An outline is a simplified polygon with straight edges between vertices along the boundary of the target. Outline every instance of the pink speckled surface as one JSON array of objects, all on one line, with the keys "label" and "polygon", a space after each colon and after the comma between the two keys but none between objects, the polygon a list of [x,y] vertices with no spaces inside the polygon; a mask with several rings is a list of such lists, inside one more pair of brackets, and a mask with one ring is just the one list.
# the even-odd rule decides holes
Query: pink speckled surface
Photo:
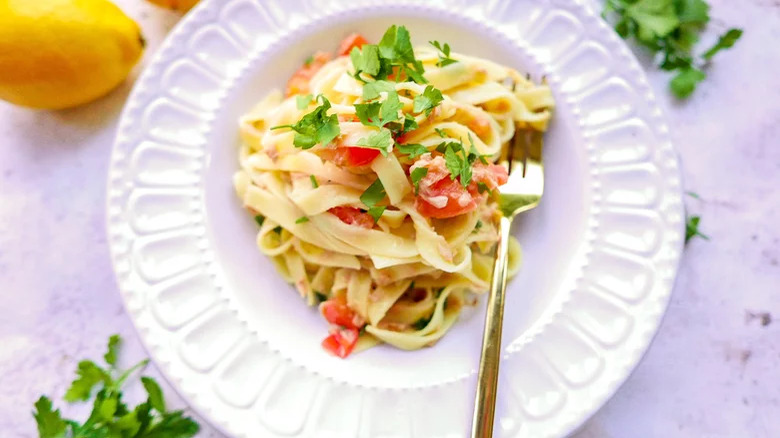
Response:
[{"label": "pink speckled surface", "polygon": [[[700,90],[687,103],[676,103],[666,94],[666,75],[648,68],[651,82],[668,112],[682,162],[686,187],[702,197],[686,199],[690,212],[702,215],[702,229],[712,240],[695,240],[687,248],[669,311],[654,344],[634,374],[607,405],[574,436],[580,438],[661,437],[775,437],[780,433],[780,388],[776,374],[780,364],[780,323],[749,316],[764,311],[780,320],[780,76],[780,52],[772,48],[780,45],[780,3],[768,0],[712,0],[713,32],[734,24],[746,28],[746,34],[736,48],[719,56]],[[106,245],[104,217],[106,171],[118,116],[136,75],[107,97],[79,109],[56,112],[35,112],[0,103],[0,355],[0,436],[12,438],[37,436],[30,412],[34,401],[43,392],[59,398],[65,391],[79,358],[101,356],[108,335],[119,332],[127,340],[122,362],[129,365],[145,356],[117,292]],[[149,44],[144,63],[179,17],[139,0],[116,1],[141,24]],[[186,406],[165,386],[176,407]],[[206,425],[203,436],[215,436]]]}]

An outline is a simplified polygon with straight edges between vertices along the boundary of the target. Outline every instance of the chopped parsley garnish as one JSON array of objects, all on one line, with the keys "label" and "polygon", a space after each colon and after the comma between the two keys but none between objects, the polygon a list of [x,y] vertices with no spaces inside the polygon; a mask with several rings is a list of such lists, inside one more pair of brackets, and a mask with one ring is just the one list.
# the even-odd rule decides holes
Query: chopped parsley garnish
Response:
[{"label": "chopped parsley garnish", "polygon": [[403,26],[392,25],[385,33],[378,45],[367,44],[359,48],[353,48],[349,55],[355,70],[354,77],[363,82],[368,82],[363,75],[369,75],[375,80],[393,80],[397,82],[407,78],[417,83],[428,83],[423,75],[424,71],[422,63],[415,58],[408,30]]},{"label": "chopped parsley garnish", "polygon": [[686,227],[686,233],[685,240],[686,244],[692,238],[697,236],[709,241],[709,236],[702,234],[699,230],[700,216],[691,216],[687,218]]},{"label": "chopped parsley garnish", "polygon": [[478,220],[476,224],[474,229],[475,231],[481,229],[483,226],[483,222],[480,220]]},{"label": "chopped parsley garnish", "polygon": [[424,154],[428,152],[427,148],[421,144],[400,144],[396,146],[400,153],[410,156],[409,158],[413,159]]},{"label": "chopped parsley garnish", "polygon": [[387,98],[381,102],[377,101],[355,105],[356,113],[361,122],[367,126],[374,126],[380,128],[391,122],[399,120],[399,111],[404,107],[400,101],[397,94],[394,90],[389,92]]},{"label": "chopped parsley garnish", "polygon": [[429,45],[430,44],[441,52],[439,56],[439,60],[436,65],[442,67],[458,62],[457,60],[450,58],[450,48],[449,44],[445,43],[442,45],[437,41],[429,41]]},{"label": "chopped parsley garnish", "polygon": [[391,82],[383,80],[379,80],[375,81],[366,83],[363,87],[363,93],[362,98],[367,101],[375,99],[379,97],[381,92],[385,92],[389,93],[396,92],[395,84]]},{"label": "chopped parsley garnish", "polygon": [[377,178],[363,193],[360,197],[361,202],[368,208],[368,214],[372,216],[377,223],[386,208],[387,207],[375,205],[385,198],[386,194],[385,190],[380,180]]},{"label": "chopped parsley garnish", "polygon": [[318,291],[314,291],[315,297],[318,303],[323,303],[321,302],[327,301],[328,297],[324,294]]},{"label": "chopped parsley garnish", "polygon": [[307,108],[312,101],[314,97],[310,94],[306,94],[308,95],[300,95],[296,96],[296,105],[299,110],[302,110]]},{"label": "chopped parsley garnish", "polygon": [[419,126],[414,117],[409,114],[405,114],[404,116],[404,120],[402,130],[404,132],[408,132],[417,129]]},{"label": "chopped parsley garnish", "polygon": [[315,176],[314,175],[310,175],[310,180],[313,188],[318,188],[319,186],[319,185]]},{"label": "chopped parsley garnish", "polygon": [[440,151],[443,150],[446,167],[449,171],[453,180],[459,178],[463,187],[468,187],[472,178],[472,169],[473,163],[477,160],[478,156],[472,151],[467,154],[461,142],[449,142],[440,144],[436,149]]},{"label": "chopped parsley garnish", "polygon": [[262,226],[264,222],[265,218],[264,216],[260,215],[256,215],[254,218],[254,219],[258,226]]},{"label": "chopped parsley garnish", "polygon": [[299,217],[295,222],[296,224],[300,224],[304,223],[309,222],[309,218],[306,216],[301,216],[303,217]]},{"label": "chopped parsley garnish", "polygon": [[483,182],[479,182],[477,183],[478,191],[481,194],[486,192],[490,192],[490,190],[488,186]]},{"label": "chopped parsley garnish", "polygon": [[276,226],[272,231],[276,233],[277,234],[281,234],[282,230],[283,232],[283,227],[279,226]]},{"label": "chopped parsley garnish", "polygon": [[425,317],[418,319],[415,323],[412,324],[412,328],[418,331],[423,329],[427,326],[431,319],[430,317],[425,318]]},{"label": "chopped parsley garnish", "polygon": [[447,136],[447,135],[442,129],[438,128],[434,128],[435,132],[442,138],[446,138]]},{"label": "chopped parsley garnish", "polygon": [[304,149],[309,149],[318,144],[326,145],[336,138],[340,133],[338,118],[336,114],[327,115],[327,110],[331,108],[330,102],[323,95],[319,95],[315,100],[321,100],[321,105],[316,108],[311,112],[304,115],[300,121],[293,125],[284,125],[272,127],[272,130],[276,129],[289,128],[296,132],[293,143],[297,147]]},{"label": "chopped parsley garnish", "polygon": [[424,112],[426,116],[429,116],[434,107],[443,101],[443,97],[441,91],[435,88],[431,85],[427,85],[422,95],[415,96],[414,101],[413,112],[418,113]]},{"label": "chopped parsley garnish", "polygon": [[112,335],[109,340],[107,352],[104,357],[106,367],[89,360],[82,360],[78,365],[77,378],[71,385],[64,397],[67,402],[86,401],[94,397],[92,412],[83,424],[71,419],[63,418],[59,409],[54,409],[52,402],[48,397],[42,396],[35,402],[33,415],[36,421],[40,438],[130,437],[139,438],[189,438],[198,433],[199,427],[197,423],[184,415],[182,411],[168,411],[161,388],[154,379],[144,376],[140,378],[147,395],[146,400],[133,408],[129,407],[123,400],[122,388],[126,380],[136,371],[146,366],[148,359],[144,360],[127,370],[122,371],[117,368],[118,349],[121,341],[118,335]]},{"label": "chopped parsley garnish", "polygon": [[718,51],[732,47],[742,35],[742,29],[730,29],[720,37],[717,43],[698,58],[693,53],[694,46],[698,42],[700,34],[709,21],[709,5],[703,0],[606,0],[603,16],[612,18],[616,32],[623,38],[633,38],[641,45],[655,53],[659,52],[663,54],[660,69],[677,72],[670,82],[670,88],[674,95],[680,98],[688,97],[695,89],[698,83],[706,77],[703,68]]},{"label": "chopped parsley garnish", "polygon": [[413,170],[410,174],[411,179],[412,183],[415,188],[415,195],[417,195],[419,191],[419,184],[422,179],[428,174],[429,169],[426,167],[418,167]]},{"label": "chopped parsley garnish", "polygon": [[394,144],[394,140],[389,129],[381,128],[380,130],[371,134],[367,137],[360,138],[357,142],[357,146],[362,146],[374,149],[379,149],[383,156],[387,156]]},{"label": "chopped parsley garnish", "polygon": [[304,65],[307,67],[308,67],[313,63],[314,59],[314,55],[312,54],[304,61]]},{"label": "chopped parsley garnish", "polygon": [[697,193],[690,191],[686,191],[685,193],[689,196],[696,199],[701,199],[699,195]]}]

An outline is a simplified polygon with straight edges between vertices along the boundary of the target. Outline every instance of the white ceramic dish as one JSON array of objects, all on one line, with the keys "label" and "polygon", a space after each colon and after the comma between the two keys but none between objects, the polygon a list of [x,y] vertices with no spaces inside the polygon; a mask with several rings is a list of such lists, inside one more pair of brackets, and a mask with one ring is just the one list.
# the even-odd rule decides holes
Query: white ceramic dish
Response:
[{"label": "white ceramic dish", "polygon": [[635,59],[607,26],[575,0],[397,1],[383,6],[380,1],[248,0],[211,0],[194,9],[173,32],[139,80],[124,111],[113,153],[109,181],[109,233],[116,274],[128,309],[154,359],[181,394],[227,435],[254,437],[467,437],[485,300],[433,348],[409,353],[382,346],[343,360],[328,356],[319,346],[326,324],[284,283],[254,245],[256,226],[231,191],[231,175],[237,167],[238,117],[269,91],[280,86],[313,50],[333,50],[344,35],[355,30],[376,41],[389,24],[406,24],[417,45],[433,39],[449,42],[455,51],[486,57],[548,79],[559,104],[546,143],[547,191],[540,207],[517,221],[515,231],[526,251],[523,271],[510,285],[505,326],[497,435],[504,437],[554,437],[567,435],[603,404],[637,364],[655,332],[667,304],[683,242],[683,218],[677,162],[665,123]]}]

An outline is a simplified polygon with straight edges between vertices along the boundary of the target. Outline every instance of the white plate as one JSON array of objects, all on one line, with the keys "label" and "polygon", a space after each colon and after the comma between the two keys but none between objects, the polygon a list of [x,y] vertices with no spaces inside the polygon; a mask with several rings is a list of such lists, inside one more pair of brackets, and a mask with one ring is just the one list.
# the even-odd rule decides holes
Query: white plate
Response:
[{"label": "white plate", "polygon": [[226,0],[205,2],[181,22],[139,80],[124,111],[113,153],[109,181],[109,233],[116,273],[128,309],[151,354],[174,385],[195,407],[228,435],[254,437],[463,437],[469,429],[484,305],[461,320],[435,347],[410,353],[381,346],[343,361],[325,354],[319,345],[327,326],[277,274],[255,245],[256,226],[234,195],[230,177],[237,167],[238,117],[270,90],[283,86],[286,78],[315,49],[333,50],[343,35],[355,30],[376,41],[389,24],[406,24],[417,44],[436,39],[449,42],[456,51],[486,57],[548,79],[558,105],[546,142],[547,191],[539,208],[517,220],[515,231],[526,251],[523,271],[510,285],[504,336],[497,437],[537,437],[567,435],[603,404],[636,365],[655,332],[668,301],[682,245],[683,216],[678,168],[667,127],[635,59],[605,24],[575,0],[397,1],[382,6],[380,1]]}]

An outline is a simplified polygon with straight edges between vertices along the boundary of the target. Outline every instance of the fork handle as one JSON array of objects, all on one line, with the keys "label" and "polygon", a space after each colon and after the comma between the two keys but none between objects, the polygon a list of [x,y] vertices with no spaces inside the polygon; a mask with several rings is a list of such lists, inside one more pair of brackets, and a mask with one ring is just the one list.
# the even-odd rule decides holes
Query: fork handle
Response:
[{"label": "fork handle", "polygon": [[489,438],[493,437],[493,431],[501,350],[501,341],[508,262],[508,251],[510,231],[512,219],[501,216],[499,230],[500,237],[496,251],[496,255],[487,307],[476,393],[474,415],[472,425],[472,438]]}]

